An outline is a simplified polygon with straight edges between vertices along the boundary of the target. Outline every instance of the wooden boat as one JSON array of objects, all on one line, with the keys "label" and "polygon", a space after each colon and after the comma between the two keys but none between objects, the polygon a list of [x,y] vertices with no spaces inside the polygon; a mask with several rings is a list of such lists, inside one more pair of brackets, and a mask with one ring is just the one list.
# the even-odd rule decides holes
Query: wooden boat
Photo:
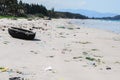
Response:
[{"label": "wooden boat", "polygon": [[8,27],[8,32],[12,37],[16,38],[29,40],[33,40],[36,34],[37,33],[32,32],[32,31],[19,28],[13,27],[9,28]]}]

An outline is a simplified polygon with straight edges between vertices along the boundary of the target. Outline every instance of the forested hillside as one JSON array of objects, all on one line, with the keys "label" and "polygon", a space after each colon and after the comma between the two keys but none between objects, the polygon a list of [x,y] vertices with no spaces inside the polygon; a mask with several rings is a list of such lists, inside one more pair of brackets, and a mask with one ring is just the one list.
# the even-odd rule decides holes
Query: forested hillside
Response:
[{"label": "forested hillside", "polygon": [[49,16],[47,17],[58,18],[76,18],[81,19],[85,19],[88,17],[78,14],[77,14],[66,12],[58,12],[54,11],[54,8],[50,9],[52,10],[47,10],[47,8],[46,7],[42,5],[36,4],[23,3],[22,0],[18,1],[19,0],[0,0],[0,15],[3,16],[14,16],[23,17],[27,17],[29,15],[34,15],[40,17]]}]

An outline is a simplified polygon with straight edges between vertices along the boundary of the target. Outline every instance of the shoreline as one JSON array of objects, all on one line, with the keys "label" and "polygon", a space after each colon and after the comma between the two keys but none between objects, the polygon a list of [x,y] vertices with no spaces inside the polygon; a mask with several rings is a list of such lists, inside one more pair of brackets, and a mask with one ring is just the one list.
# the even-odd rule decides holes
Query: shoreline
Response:
[{"label": "shoreline", "polygon": [[[87,79],[94,80],[109,80],[119,80],[120,78],[119,76],[120,72],[120,53],[120,34],[116,34],[114,33],[92,28],[84,28],[81,26],[76,25],[72,24],[70,19],[62,19],[42,20],[43,19],[33,20],[29,21],[25,19],[12,20],[8,19],[0,19],[0,71],[1,79],[9,80],[9,78],[14,77],[18,77],[23,78],[29,80],[60,80],[89,80]],[[35,39],[38,39],[32,41],[13,38],[8,34],[7,29],[7,28],[12,26],[15,27],[21,27],[27,29],[34,29],[32,30],[37,33]]]},{"label": "shoreline", "polygon": [[87,19],[83,20],[79,19],[80,20],[73,19],[75,20],[72,20],[73,23],[79,25],[81,25],[85,27],[92,28],[100,29],[112,32],[119,34],[120,34],[120,27],[119,29],[120,22],[118,21],[114,22],[116,21],[111,21],[99,20]]}]

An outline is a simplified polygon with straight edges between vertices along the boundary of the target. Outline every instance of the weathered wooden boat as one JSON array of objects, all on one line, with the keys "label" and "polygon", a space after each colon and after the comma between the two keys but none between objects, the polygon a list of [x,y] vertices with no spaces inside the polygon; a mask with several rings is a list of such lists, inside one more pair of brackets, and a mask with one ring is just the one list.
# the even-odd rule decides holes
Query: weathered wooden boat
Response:
[{"label": "weathered wooden boat", "polygon": [[36,33],[32,32],[33,31],[22,29],[22,28],[10,27],[12,28],[8,28],[8,32],[12,37],[21,39],[32,40],[35,38]]}]

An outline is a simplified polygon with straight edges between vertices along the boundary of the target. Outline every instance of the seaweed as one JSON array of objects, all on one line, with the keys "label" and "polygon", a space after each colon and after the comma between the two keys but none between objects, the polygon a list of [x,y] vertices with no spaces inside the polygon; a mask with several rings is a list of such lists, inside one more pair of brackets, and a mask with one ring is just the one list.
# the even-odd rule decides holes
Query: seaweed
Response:
[{"label": "seaweed", "polygon": [[98,49],[90,49],[93,51],[98,51]]},{"label": "seaweed", "polygon": [[57,28],[65,29],[65,27],[63,26],[60,26],[58,27]]},{"label": "seaweed", "polygon": [[88,60],[93,61],[97,60],[95,58],[87,57],[86,58]]},{"label": "seaweed", "polygon": [[73,59],[75,59],[84,58],[81,56],[77,56],[79,57],[73,57]]}]

